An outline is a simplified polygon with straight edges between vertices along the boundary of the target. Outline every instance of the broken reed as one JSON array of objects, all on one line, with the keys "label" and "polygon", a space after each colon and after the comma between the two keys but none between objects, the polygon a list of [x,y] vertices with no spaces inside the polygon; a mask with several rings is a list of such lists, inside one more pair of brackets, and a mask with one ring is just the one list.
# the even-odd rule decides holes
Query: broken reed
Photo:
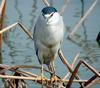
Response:
[{"label": "broken reed", "polygon": [[[22,70],[22,69],[26,68],[37,69],[41,69],[41,67],[39,66],[27,66],[23,65],[19,66],[13,66],[13,67],[6,65],[0,64],[0,78],[2,78],[6,79],[10,81],[10,83],[8,81],[8,83],[10,86],[12,85],[16,85],[12,83],[15,82],[16,80],[19,81],[20,79],[20,82],[24,82],[26,80],[30,80],[36,83],[36,82],[44,86],[51,86],[56,85],[57,82],[59,84],[57,85],[62,84],[64,83],[66,87],[66,88],[70,88],[72,84],[73,83],[75,82],[80,84],[81,88],[87,87],[87,86],[91,87],[91,85],[98,83],[100,83],[100,73],[94,68],[86,62],[84,60],[80,60],[76,66],[77,67],[73,66],[76,68],[74,68],[69,64],[68,63],[67,59],[66,59],[61,51],[58,53],[61,55],[59,55],[62,62],[66,67],[68,69],[70,68],[69,72],[71,75],[71,76],[68,81],[68,77],[65,76],[67,75],[67,74],[62,78],[53,79],[53,80],[46,77],[42,77],[36,74],[32,73],[28,71]],[[82,64],[86,66],[85,67],[89,68],[87,69],[94,73],[94,74],[95,75],[90,78],[86,80],[77,79],[77,76],[80,78],[79,75],[77,75],[78,71],[78,70]],[[6,73],[7,71],[11,71],[15,74],[14,75],[10,75]],[[42,69],[45,71],[49,73],[50,74],[51,72],[45,69]],[[77,55],[76,55],[73,62],[75,63]],[[64,78],[66,77],[66,78],[67,79],[62,79]],[[70,66],[72,67],[68,67],[68,65]],[[78,80],[73,79],[75,78]],[[12,81],[14,82],[11,83],[11,81]],[[58,86],[57,88],[59,88]],[[4,73],[6,74],[3,74]],[[15,75],[16,74],[18,75]]]},{"label": "broken reed", "polygon": [[[3,28],[4,19],[5,13],[6,4],[6,0],[2,0],[0,7],[0,30],[4,29]],[[0,34],[0,50],[2,46],[2,34]]]}]

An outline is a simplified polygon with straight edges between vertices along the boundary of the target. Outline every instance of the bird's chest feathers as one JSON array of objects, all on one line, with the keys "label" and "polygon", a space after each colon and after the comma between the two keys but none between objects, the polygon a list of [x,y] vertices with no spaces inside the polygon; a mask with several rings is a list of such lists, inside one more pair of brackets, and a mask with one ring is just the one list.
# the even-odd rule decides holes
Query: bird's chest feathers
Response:
[{"label": "bird's chest feathers", "polygon": [[46,39],[52,39],[53,40],[56,36],[57,38],[57,35],[59,31],[58,27],[54,26],[46,26],[44,30],[43,29],[44,34],[43,32],[44,36],[48,36],[46,37],[44,38]]},{"label": "bird's chest feathers", "polygon": [[59,27],[52,25],[48,26],[50,25],[47,25],[42,32],[42,42],[45,44],[52,45],[58,43],[60,41],[60,37],[61,29],[59,29]]}]

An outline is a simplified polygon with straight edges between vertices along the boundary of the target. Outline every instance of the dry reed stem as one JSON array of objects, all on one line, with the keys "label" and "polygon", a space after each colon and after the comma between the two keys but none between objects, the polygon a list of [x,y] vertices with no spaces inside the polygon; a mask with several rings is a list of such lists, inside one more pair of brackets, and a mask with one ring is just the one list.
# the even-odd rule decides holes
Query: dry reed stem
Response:
[{"label": "dry reed stem", "polygon": [[15,79],[20,79],[27,80],[31,80],[35,81],[36,80],[40,80],[38,78],[30,77],[26,77],[16,76],[4,75],[0,75],[0,78],[4,78]]},{"label": "dry reed stem", "polygon": [[4,12],[6,1],[7,0],[2,0],[0,7],[0,15],[1,17]]},{"label": "dry reed stem", "polygon": [[[77,53],[76,56],[75,56],[71,66],[71,68],[75,68],[74,67],[78,58],[80,54],[81,53]],[[70,74],[70,72],[69,72],[64,76],[63,80],[67,80],[66,79]]]},{"label": "dry reed stem", "polygon": [[91,81],[88,85],[85,86],[85,88],[90,88],[97,83],[99,83],[100,86],[100,78],[95,78],[95,79]]},{"label": "dry reed stem", "polygon": [[29,32],[27,28],[20,22],[18,22],[19,25],[28,36],[33,40],[33,36],[32,36],[31,32]]},{"label": "dry reed stem", "polygon": [[59,56],[64,65],[67,67],[70,72],[72,72],[72,70],[71,66],[67,60],[65,58],[61,50],[59,50],[58,53]]},{"label": "dry reed stem", "polygon": [[[62,5],[62,7],[60,9],[59,13],[62,15],[64,12],[68,4],[69,0],[64,0],[64,5]],[[47,1],[49,0],[42,0],[45,5],[47,6],[51,6],[49,2]]]},{"label": "dry reed stem", "polygon": [[[32,77],[36,77],[38,76],[30,72],[20,70],[19,71],[17,67],[19,66],[17,66],[11,67],[7,65],[1,65],[0,63],[0,68],[3,70],[0,70],[0,73],[2,73],[8,70],[14,72],[16,72],[25,76],[27,75],[32,76]],[[25,75],[25,74],[26,74],[26,75]]]},{"label": "dry reed stem", "polygon": [[0,34],[1,34],[9,30],[14,27],[19,23],[17,22],[15,23],[14,23],[11,25],[7,27],[2,29],[1,31],[0,29]]},{"label": "dry reed stem", "polygon": [[[14,69],[25,68],[30,68],[37,69],[41,69],[41,66],[36,66],[30,65],[32,66],[20,65],[11,67],[7,65],[1,64],[0,65],[0,66],[3,70],[0,71],[0,73],[2,73],[7,70],[15,71],[14,70]],[[44,68],[43,69],[44,71],[51,74],[51,73],[53,73],[48,70]],[[22,72],[23,74],[23,71],[17,70],[15,70],[19,73]],[[32,76],[33,75],[34,76],[36,74],[32,74],[30,73],[28,74]]]},{"label": "dry reed stem", "polygon": [[[46,78],[41,78],[41,76],[39,76],[35,74],[35,75],[32,73],[24,71],[17,70],[13,70],[14,67],[18,67],[16,66],[12,67],[8,66],[8,67],[5,65],[6,66],[2,65],[0,68],[6,68],[7,71],[7,68],[10,68],[12,69],[8,69],[8,70],[16,72],[24,76],[16,76],[4,75],[0,75],[0,78],[15,79],[20,79],[27,80],[31,80],[36,82],[40,84],[43,83],[40,81],[42,80],[44,84],[45,82],[45,84],[42,85],[46,85],[46,83],[52,83],[52,82],[54,82],[56,81],[54,80],[51,82],[52,81],[50,79]],[[88,80],[78,80],[80,81],[74,80],[76,82],[86,82]],[[56,80],[57,82],[61,82],[61,79],[57,79],[59,80]],[[65,80],[65,82],[68,82],[68,80]],[[2,71],[2,70],[1,69],[1,71]]]},{"label": "dry reed stem", "polygon": [[[11,68],[17,68],[15,67],[22,68],[32,68],[37,69],[41,69],[41,66],[34,66],[36,65],[32,66],[34,65],[29,66],[23,65],[19,65]],[[50,71],[44,68],[43,69],[44,71],[50,73],[52,73]]]},{"label": "dry reed stem", "polygon": [[69,2],[69,0],[64,0],[64,4],[60,9],[59,13],[62,15],[64,12]]},{"label": "dry reed stem", "polygon": [[75,57],[74,58],[72,65],[72,68],[75,66],[76,62],[79,57],[80,53],[77,53]]},{"label": "dry reed stem", "polygon": [[[73,73],[73,69],[66,59],[65,58],[61,50],[59,50],[58,53],[59,56],[64,65],[67,67],[70,73]],[[75,78],[78,80],[80,80],[80,78],[78,74],[74,76],[76,77]],[[82,88],[84,88],[83,84],[82,83],[78,83],[80,84]]]},{"label": "dry reed stem", "polygon": [[98,71],[97,72],[95,68],[90,65],[85,61],[81,60],[83,61],[79,61],[81,62],[88,68],[96,75],[99,77],[100,77],[100,73]]},{"label": "dry reed stem", "polygon": [[[2,0],[0,7],[0,30],[3,28],[4,18],[6,5],[6,0]],[[0,49],[1,51],[2,43],[2,34],[0,34]]]},{"label": "dry reed stem", "polygon": [[[41,81],[41,77],[39,76],[35,78],[35,77],[31,77],[32,76],[24,77],[24,76],[10,76],[10,75],[0,75],[0,78],[4,78],[4,79],[23,79],[23,80]],[[87,80],[73,80],[73,82],[77,83],[82,82],[84,83],[87,82]],[[50,83],[51,81],[50,79],[47,79],[46,77],[45,78],[42,78],[42,79],[44,82],[47,82]],[[58,79],[58,80],[56,80],[56,82],[62,81]],[[65,82],[69,82],[69,80],[65,80]],[[55,80],[54,81],[55,81]],[[99,82],[98,82],[99,83]]]},{"label": "dry reed stem", "polygon": [[[89,87],[91,86],[97,83],[97,81],[100,85],[100,78],[99,78],[95,75],[89,79],[85,84],[84,82],[84,86],[87,88],[91,88]],[[100,72],[99,71],[99,73],[100,73]]]},{"label": "dry reed stem", "polygon": [[[54,80],[53,81],[45,77],[45,78],[44,77],[42,78],[42,77],[35,74],[35,77],[33,73],[30,74],[30,72],[26,72],[26,71],[20,71],[20,70],[10,70],[10,69],[7,69],[11,71],[18,72],[20,74],[24,76],[10,76],[10,75],[0,75],[0,78],[6,78],[6,79],[23,79],[23,80],[31,80],[31,81],[34,81],[40,84],[42,83],[41,80],[43,81],[44,84],[43,85],[46,85],[46,83],[52,83],[56,81]],[[88,82],[88,80],[73,80],[73,82],[78,83],[80,82],[80,83],[85,83]],[[62,80],[62,79],[57,79],[56,82],[63,82],[63,83],[69,83],[70,80]],[[96,83],[100,83],[100,80],[97,82]],[[10,68],[6,66],[6,67],[3,68]],[[76,67],[75,69],[77,68],[77,71],[79,68]],[[14,67],[16,67],[15,65]],[[80,67],[80,66],[78,65]],[[1,67],[2,68],[2,66]],[[75,75],[76,73],[74,75]],[[82,63],[82,62],[81,62]],[[81,64],[80,65],[81,65]],[[87,66],[87,65],[86,65]],[[11,67],[12,68],[12,67]],[[91,68],[91,67],[90,67]],[[75,70],[74,70],[75,71]],[[74,72],[73,73],[74,73]],[[72,74],[73,75],[73,74]],[[52,81],[52,82],[51,81]],[[68,85],[69,86],[69,85]],[[69,87],[68,88],[69,88]]]},{"label": "dry reed stem", "polygon": [[92,11],[96,5],[98,0],[95,0],[89,9],[88,9],[84,15],[78,22],[74,28],[71,32],[68,37],[71,39],[72,37],[79,28],[83,22]]},{"label": "dry reed stem", "polygon": [[70,88],[75,77],[75,75],[76,75],[81,64],[83,64],[89,69],[97,76],[100,77],[100,73],[95,70],[94,68],[84,61],[82,60],[79,61],[79,62],[72,73],[72,74],[67,85],[67,88]]},{"label": "dry reed stem", "polygon": [[[10,80],[8,80],[6,81],[10,84],[9,88],[15,88],[15,87]],[[7,88],[8,88],[8,87],[7,86]]]},{"label": "dry reed stem", "polygon": [[[0,63],[0,68],[2,68],[2,70],[0,72],[1,73],[5,72],[7,70],[13,71],[21,74],[22,73],[28,74],[28,75],[36,77],[38,75],[33,74],[29,72],[21,71],[23,70],[17,70],[20,68],[28,68],[41,69],[41,67],[39,66],[32,66],[20,65],[11,67],[7,65],[1,64]],[[48,70],[43,68],[44,71],[50,73],[51,74],[53,72],[48,71]]]},{"label": "dry reed stem", "polygon": [[2,29],[1,31],[0,29],[0,34],[1,34],[9,30],[14,27],[16,27],[18,24],[24,32],[33,40],[33,39],[32,35],[23,24],[19,22],[16,22],[7,27]]}]

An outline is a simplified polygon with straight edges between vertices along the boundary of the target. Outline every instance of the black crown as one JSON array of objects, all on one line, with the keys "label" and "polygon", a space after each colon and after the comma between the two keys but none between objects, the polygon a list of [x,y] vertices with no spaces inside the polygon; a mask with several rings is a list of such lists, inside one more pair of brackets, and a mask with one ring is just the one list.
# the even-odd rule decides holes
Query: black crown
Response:
[{"label": "black crown", "polygon": [[45,14],[49,14],[53,12],[57,12],[57,10],[53,7],[46,7],[42,9],[42,13]]}]

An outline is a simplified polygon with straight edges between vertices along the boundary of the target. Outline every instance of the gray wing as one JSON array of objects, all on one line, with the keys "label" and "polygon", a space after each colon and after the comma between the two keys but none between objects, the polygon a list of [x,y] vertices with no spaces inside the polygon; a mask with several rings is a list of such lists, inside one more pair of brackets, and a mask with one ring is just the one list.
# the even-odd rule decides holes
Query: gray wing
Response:
[{"label": "gray wing", "polygon": [[36,25],[35,25],[33,34],[34,44],[35,49],[36,53],[37,57],[38,55],[38,48],[36,42],[37,38],[36,31]]},{"label": "gray wing", "polygon": [[36,42],[37,37],[36,34],[36,25],[34,28],[33,39],[34,37],[34,43],[35,51],[39,62],[41,65],[41,62],[38,55],[38,48]]}]

